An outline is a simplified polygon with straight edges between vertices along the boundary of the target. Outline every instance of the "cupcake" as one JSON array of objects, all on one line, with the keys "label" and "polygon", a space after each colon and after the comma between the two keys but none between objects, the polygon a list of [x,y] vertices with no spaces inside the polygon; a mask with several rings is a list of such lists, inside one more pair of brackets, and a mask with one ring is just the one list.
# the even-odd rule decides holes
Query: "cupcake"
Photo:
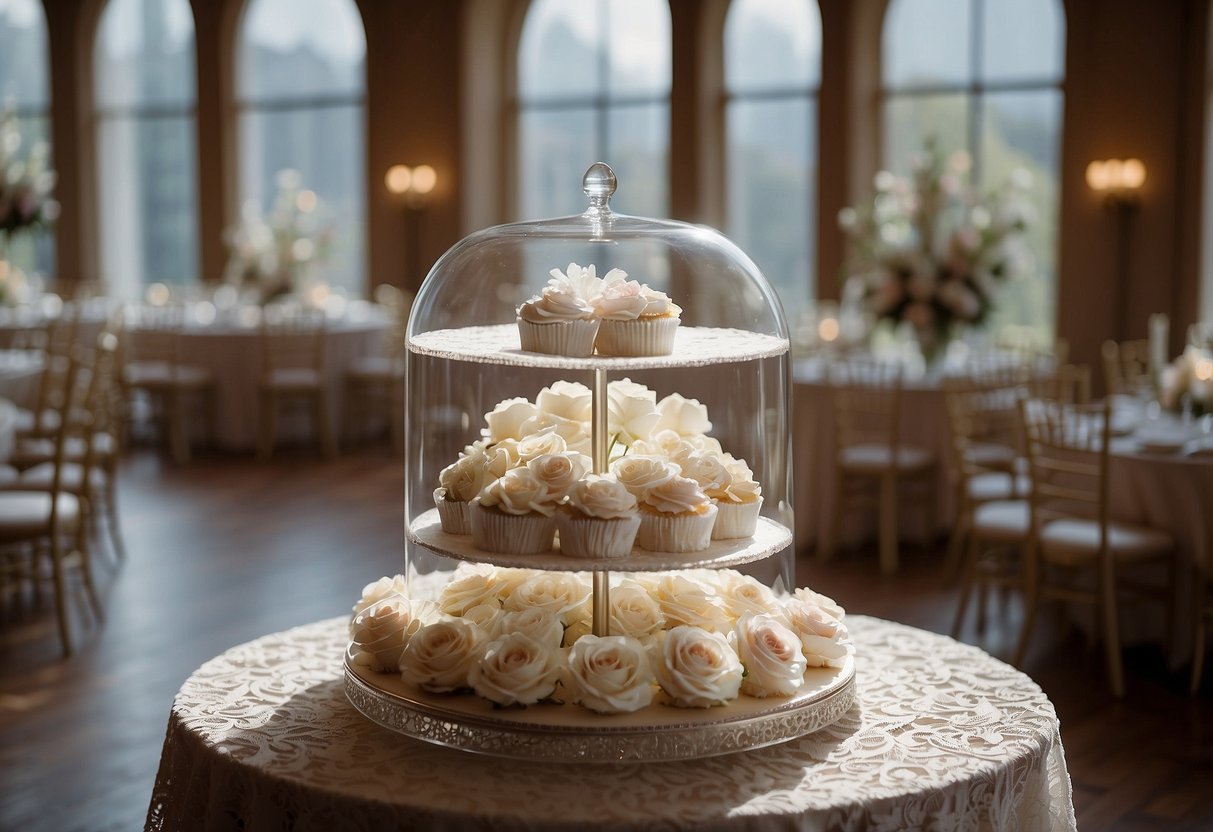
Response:
[{"label": "cupcake", "polygon": [[630,554],[641,521],[637,509],[637,499],[611,474],[590,474],[573,485],[569,491],[567,503],[558,510],[556,519],[562,553],[572,557],[595,558],[609,558],[624,557]]},{"label": "cupcake", "polygon": [[665,294],[635,281],[626,280],[626,274],[605,281],[600,293],[590,300],[601,322],[595,343],[598,354],[616,356],[643,356],[666,355],[671,354],[681,311]]},{"label": "cupcake", "polygon": [[[552,271],[553,277],[539,295],[522,304],[517,311],[517,324],[519,331],[521,348],[528,351],[572,357],[587,357],[593,353],[599,322],[594,310],[584,293],[595,281],[592,266],[587,269],[588,275],[583,275],[577,264],[569,264],[569,275],[561,274],[557,269]],[[571,277],[576,269],[576,280]]]},{"label": "cupcake", "polygon": [[638,545],[648,551],[682,553],[702,551],[709,546],[718,510],[694,480],[680,476],[676,476],[650,489],[640,502],[641,522],[637,538]]},{"label": "cupcake", "polygon": [[661,457],[632,454],[628,454],[611,463],[611,472],[625,488],[635,496],[638,502],[642,501],[650,489],[670,481],[681,473],[680,467]]},{"label": "cupcake", "polygon": [[515,468],[486,486],[471,506],[471,531],[474,545],[481,550],[502,554],[522,555],[543,553],[552,549],[556,526],[554,516],[560,495],[554,493],[528,468]]},{"label": "cupcake", "polygon": [[754,480],[752,472],[744,460],[737,460],[726,454],[723,464],[730,476],[730,481],[724,488],[710,493],[719,510],[711,537],[716,540],[747,538],[754,535],[763,500],[760,485]]},{"label": "cupcake", "polygon": [[488,471],[483,451],[470,446],[471,453],[464,454],[455,462],[443,469],[439,474],[440,486],[433,493],[434,501],[439,514],[442,530],[448,534],[466,535],[471,533],[470,516],[470,504],[493,478]]}]

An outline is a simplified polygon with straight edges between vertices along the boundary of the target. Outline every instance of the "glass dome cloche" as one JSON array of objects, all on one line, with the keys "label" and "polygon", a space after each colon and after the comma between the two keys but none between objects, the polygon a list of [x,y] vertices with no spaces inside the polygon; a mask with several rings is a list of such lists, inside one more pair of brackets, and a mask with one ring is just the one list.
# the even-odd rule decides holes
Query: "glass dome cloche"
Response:
[{"label": "glass dome cloche", "polygon": [[[437,260],[415,297],[407,332],[406,565],[410,582],[433,573],[448,574],[464,561],[594,573],[596,633],[606,629],[597,598],[608,573],[730,567],[789,592],[794,586],[788,330],[778,298],[753,261],[724,235],[704,226],[616,214],[609,205],[618,183],[609,165],[592,164],[581,182],[589,204],[581,215],[492,227],[467,236]],[[565,525],[554,536],[542,506],[523,520],[535,477],[514,473],[545,454],[570,460],[536,472],[538,479],[572,477],[583,484],[586,501],[610,498],[589,493],[597,475],[610,473],[638,498],[643,523],[631,547],[612,530],[575,538]],[[687,489],[652,486],[655,469],[647,457],[673,462]],[[715,516],[706,526],[681,521],[685,511]],[[566,488],[562,508],[577,502]]]}]

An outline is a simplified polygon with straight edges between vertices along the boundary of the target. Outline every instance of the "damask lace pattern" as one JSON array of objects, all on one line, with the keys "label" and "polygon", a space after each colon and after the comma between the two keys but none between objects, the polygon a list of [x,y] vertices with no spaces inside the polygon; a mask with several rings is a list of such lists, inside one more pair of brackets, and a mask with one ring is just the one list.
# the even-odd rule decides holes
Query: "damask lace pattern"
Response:
[{"label": "damask lace pattern", "polygon": [[345,699],[341,662],[347,636],[345,618],[320,622],[241,645],[203,665],[182,687],[173,706],[146,827],[150,830],[614,829],[855,830],[1073,829],[1076,823],[1056,712],[1039,687],[1016,669],[949,638],[877,619],[850,615],[848,622],[857,650],[857,704],[832,726],[779,746],[710,759],[654,764],[578,765],[509,762],[412,741],[366,720]]}]

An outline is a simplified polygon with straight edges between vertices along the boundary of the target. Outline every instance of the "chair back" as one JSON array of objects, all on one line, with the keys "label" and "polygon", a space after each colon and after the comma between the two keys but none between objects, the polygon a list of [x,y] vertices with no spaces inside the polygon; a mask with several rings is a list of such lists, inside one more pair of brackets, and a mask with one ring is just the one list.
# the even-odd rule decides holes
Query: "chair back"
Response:
[{"label": "chair back", "polygon": [[263,364],[263,373],[267,375],[279,370],[296,369],[311,369],[319,373],[323,370],[326,318],[325,311],[295,304],[269,305],[263,310],[261,326],[261,337]]},{"label": "chair back", "polygon": [[1038,375],[1033,378],[1030,386],[1033,397],[1052,400],[1067,404],[1089,405],[1091,398],[1091,371],[1088,365],[1061,364],[1048,373]]},{"label": "chair back", "polygon": [[130,316],[130,330],[124,357],[125,361],[161,362],[175,368],[180,362],[180,338],[184,323],[184,306],[178,302],[161,305],[146,304],[134,307]]},{"label": "chair back", "polygon": [[902,364],[853,355],[830,365],[830,379],[835,426],[836,452],[860,444],[875,444],[886,445],[895,459],[900,443],[900,413],[903,377]]},{"label": "chair back", "polygon": [[1102,346],[1102,354],[1106,394],[1119,394],[1134,395],[1151,386],[1149,351],[1149,342],[1143,339],[1119,342],[1112,340],[1105,341]]}]

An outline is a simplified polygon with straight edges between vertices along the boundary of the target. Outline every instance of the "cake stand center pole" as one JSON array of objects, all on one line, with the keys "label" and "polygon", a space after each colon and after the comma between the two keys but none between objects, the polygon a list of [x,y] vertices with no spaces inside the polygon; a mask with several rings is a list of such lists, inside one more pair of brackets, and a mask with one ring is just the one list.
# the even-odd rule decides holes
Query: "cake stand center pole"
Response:
[{"label": "cake stand center pole", "polygon": [[[608,384],[607,373],[604,368],[595,368],[594,373],[592,416],[592,460],[595,473],[607,473],[609,465],[608,454]],[[609,572],[604,569],[592,571],[592,631],[595,636],[609,636]]]}]

